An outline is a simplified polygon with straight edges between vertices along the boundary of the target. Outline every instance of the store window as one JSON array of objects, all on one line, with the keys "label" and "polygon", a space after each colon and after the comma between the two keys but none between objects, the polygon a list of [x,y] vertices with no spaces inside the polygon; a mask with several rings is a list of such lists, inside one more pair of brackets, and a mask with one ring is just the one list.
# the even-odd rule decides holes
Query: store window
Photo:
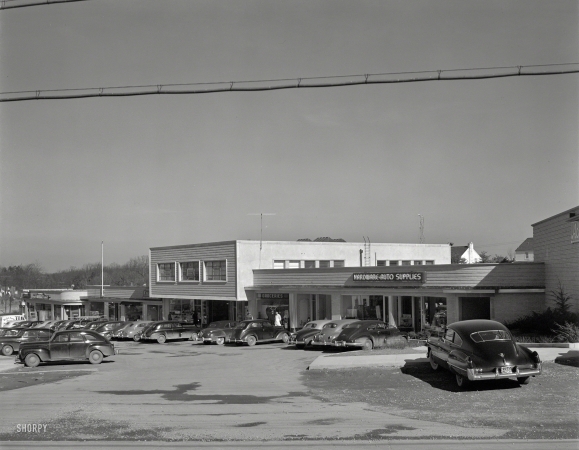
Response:
[{"label": "store window", "polygon": [[160,263],[157,265],[158,269],[158,281],[175,281],[175,263]]},{"label": "store window", "polygon": [[227,281],[226,272],[226,260],[219,260],[217,261],[205,261],[204,265],[205,267],[204,273],[205,277],[205,281]]},{"label": "store window", "polygon": [[189,262],[185,262],[179,263],[180,281],[200,281],[200,261],[191,261]]}]

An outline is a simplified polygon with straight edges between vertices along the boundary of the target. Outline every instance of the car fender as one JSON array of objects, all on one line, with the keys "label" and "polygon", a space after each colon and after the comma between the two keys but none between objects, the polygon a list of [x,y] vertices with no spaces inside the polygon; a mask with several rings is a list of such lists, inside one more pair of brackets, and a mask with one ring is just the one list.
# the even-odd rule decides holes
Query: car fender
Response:
[{"label": "car fender", "polygon": [[452,350],[449,354],[448,358],[448,362],[449,370],[454,373],[465,376],[467,373],[467,361],[468,355],[464,352],[460,350]]},{"label": "car fender", "polygon": [[31,347],[33,348],[27,348],[21,351],[19,356],[22,361],[24,361],[25,357],[29,354],[33,353],[37,355],[40,359],[42,361],[49,361],[51,360],[49,351],[47,349],[39,348]]}]

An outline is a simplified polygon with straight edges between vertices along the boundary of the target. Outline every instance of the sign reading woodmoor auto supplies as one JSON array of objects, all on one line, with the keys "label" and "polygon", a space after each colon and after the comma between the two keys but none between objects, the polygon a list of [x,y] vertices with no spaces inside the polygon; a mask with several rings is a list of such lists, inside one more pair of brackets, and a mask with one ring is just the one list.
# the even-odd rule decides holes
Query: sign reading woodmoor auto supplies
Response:
[{"label": "sign reading woodmoor auto supplies", "polygon": [[415,282],[422,283],[426,280],[423,272],[398,272],[394,273],[353,273],[353,281],[382,282]]}]

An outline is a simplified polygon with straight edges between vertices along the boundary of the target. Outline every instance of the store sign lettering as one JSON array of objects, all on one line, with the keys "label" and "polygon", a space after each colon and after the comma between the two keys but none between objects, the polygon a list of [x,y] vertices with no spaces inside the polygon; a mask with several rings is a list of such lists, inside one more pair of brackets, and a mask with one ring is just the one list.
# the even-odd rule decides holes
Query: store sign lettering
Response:
[{"label": "store sign lettering", "polygon": [[264,299],[289,299],[289,294],[285,293],[261,293],[263,294],[259,294],[259,298]]},{"label": "store sign lettering", "polygon": [[424,282],[424,274],[421,272],[399,272],[397,273],[353,273],[353,281],[384,282],[382,281],[391,282]]},{"label": "store sign lettering", "polygon": [[579,221],[575,221],[572,226],[571,243],[579,243]]}]

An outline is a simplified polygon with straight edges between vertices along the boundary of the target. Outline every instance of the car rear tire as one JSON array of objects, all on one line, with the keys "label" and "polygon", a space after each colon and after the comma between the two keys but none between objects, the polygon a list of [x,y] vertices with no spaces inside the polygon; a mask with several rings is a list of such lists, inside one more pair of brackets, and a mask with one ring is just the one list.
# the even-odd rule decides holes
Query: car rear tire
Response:
[{"label": "car rear tire", "polygon": [[530,383],[530,381],[531,377],[527,376],[528,377],[518,377],[517,380],[519,384],[523,384],[525,385]]},{"label": "car rear tire", "polygon": [[286,344],[289,342],[289,335],[286,333],[282,333],[281,338],[282,342]]},{"label": "car rear tire", "polygon": [[429,362],[431,367],[433,371],[437,371],[439,368],[439,364],[435,361],[433,356],[431,352],[430,351],[429,358]]},{"label": "car rear tire", "polygon": [[469,384],[469,380],[465,377],[461,375],[457,374],[455,374],[456,380],[457,385],[461,388],[465,388]]},{"label": "car rear tire", "polygon": [[225,338],[223,337],[218,337],[215,342],[216,342],[217,345],[224,345],[225,341]]},{"label": "car rear tire", "polygon": [[166,341],[166,336],[164,335],[160,335],[159,337],[158,335],[157,342],[160,344],[164,344]]},{"label": "car rear tire", "polygon": [[136,334],[133,336],[133,340],[136,342],[139,342],[141,340],[141,336]]},{"label": "car rear tire", "polygon": [[365,351],[369,351],[373,349],[373,344],[371,340],[366,338],[361,342],[362,348]]},{"label": "car rear tire", "polygon": [[93,350],[89,355],[89,360],[91,364],[99,364],[101,363],[103,359],[103,355],[100,351],[96,350]]},{"label": "car rear tire", "polygon": [[192,333],[190,337],[189,336],[189,340],[195,341],[199,338],[198,337],[197,333]]},{"label": "car rear tire", "polygon": [[40,359],[36,354],[32,353],[26,356],[24,362],[27,367],[37,367],[40,363]]},{"label": "car rear tire", "polygon": [[247,341],[248,346],[254,346],[257,342],[257,338],[254,336],[248,336]]},{"label": "car rear tire", "polygon": [[13,349],[10,345],[6,345],[2,347],[2,353],[4,356],[8,356],[12,355],[14,350]]}]

